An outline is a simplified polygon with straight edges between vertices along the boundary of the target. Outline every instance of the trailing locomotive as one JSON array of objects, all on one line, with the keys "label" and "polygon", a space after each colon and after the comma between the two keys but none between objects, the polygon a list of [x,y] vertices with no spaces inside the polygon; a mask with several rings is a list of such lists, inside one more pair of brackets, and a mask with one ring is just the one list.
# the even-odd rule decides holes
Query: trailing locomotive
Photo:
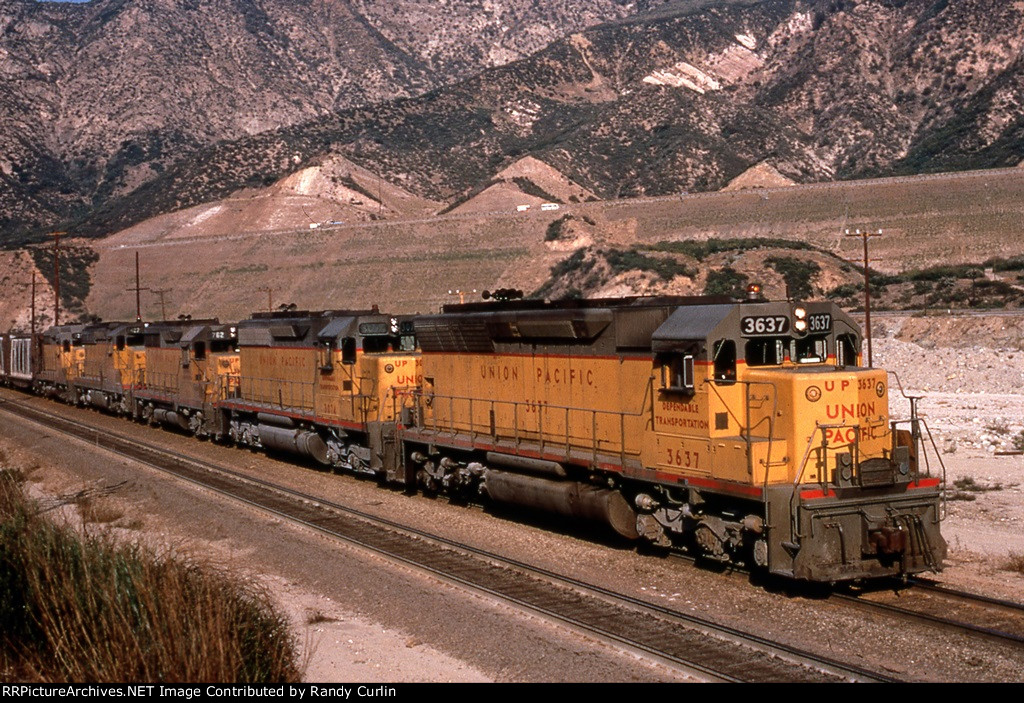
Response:
[{"label": "trailing locomotive", "polygon": [[[887,373],[860,365],[861,334],[855,322],[834,304],[676,297],[554,302],[526,301],[448,305],[440,314],[396,317],[373,310],[262,313],[231,327],[214,322],[56,327],[32,341],[36,390],[238,444],[306,455],[324,465],[373,476],[408,489],[528,507],[607,524],[622,536],[803,580],[828,582],[940,570],[947,549],[940,532],[942,483],[920,463],[920,424],[913,412],[900,421],[889,416]],[[14,338],[2,341],[4,380],[12,382]]]}]

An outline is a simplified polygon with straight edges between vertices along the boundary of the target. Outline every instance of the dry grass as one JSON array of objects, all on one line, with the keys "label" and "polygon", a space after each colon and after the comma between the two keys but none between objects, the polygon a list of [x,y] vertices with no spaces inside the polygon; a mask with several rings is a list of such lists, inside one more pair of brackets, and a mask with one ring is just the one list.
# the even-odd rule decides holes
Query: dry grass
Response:
[{"label": "dry grass", "polygon": [[0,481],[0,678],[23,681],[115,682],[120,681],[202,682],[239,682],[297,681],[300,674],[293,641],[286,619],[274,610],[267,594],[249,581],[136,545],[115,545],[108,536],[93,534],[80,535],[69,527],[56,525],[40,517],[37,507],[27,500],[17,480],[12,476]]},{"label": "dry grass", "polygon": [[83,521],[87,523],[106,524],[115,522],[124,516],[124,511],[109,501],[101,498],[87,498],[77,502],[77,508]]},{"label": "dry grass", "polygon": [[337,618],[326,615],[320,610],[307,611],[306,623],[312,625],[327,622],[336,622]]},{"label": "dry grass", "polygon": [[947,495],[947,499],[953,501],[965,501],[969,502],[977,499],[977,494],[986,492],[1002,490],[1003,488],[1002,484],[997,483],[992,485],[981,483],[970,476],[966,476],[953,481],[953,490]]},{"label": "dry grass", "polygon": [[1022,575],[1024,575],[1024,554],[1011,552],[1008,556],[1007,561],[1002,565],[1002,569]]}]

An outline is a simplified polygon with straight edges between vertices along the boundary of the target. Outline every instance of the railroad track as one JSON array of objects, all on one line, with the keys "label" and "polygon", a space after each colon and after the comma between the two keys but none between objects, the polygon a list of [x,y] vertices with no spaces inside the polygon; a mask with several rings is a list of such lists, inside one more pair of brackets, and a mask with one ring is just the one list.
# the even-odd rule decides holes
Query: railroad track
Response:
[{"label": "railroad track", "polygon": [[1024,604],[956,590],[928,579],[911,578],[907,589],[869,592],[856,595],[838,593],[834,596],[841,601],[862,609],[882,612],[903,619],[924,622],[947,632],[983,637],[1003,645],[1024,649]]},{"label": "railroad track", "polygon": [[[879,613],[899,619],[924,623],[946,632],[969,636],[979,636],[1005,646],[1024,649],[1024,604],[957,590],[926,578],[913,577],[905,584],[893,582],[890,587],[857,593],[834,590],[828,594],[828,598],[864,611]],[[674,552],[670,557],[693,564],[697,561],[693,556]],[[750,579],[750,571],[736,567],[732,573],[746,579]],[[815,591],[815,599],[821,596]],[[956,613],[956,617],[951,617],[949,613]]]},{"label": "railroad track", "polygon": [[409,527],[203,461],[151,445],[123,435],[50,413],[22,402],[0,399],[0,409],[95,445],[208,489],[459,585],[486,594],[602,640],[655,659],[706,680],[738,682],[774,682],[894,681],[891,676],[843,663],[593,585]]}]

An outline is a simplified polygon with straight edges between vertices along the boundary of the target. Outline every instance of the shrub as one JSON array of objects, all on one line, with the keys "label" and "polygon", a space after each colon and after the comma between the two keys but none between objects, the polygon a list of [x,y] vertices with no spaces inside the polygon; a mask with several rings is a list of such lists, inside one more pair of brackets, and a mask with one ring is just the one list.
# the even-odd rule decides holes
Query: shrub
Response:
[{"label": "shrub", "polygon": [[709,272],[705,284],[704,295],[719,296],[719,295],[742,299],[746,293],[746,287],[749,279],[746,275],[727,266],[719,270]]},{"label": "shrub", "polygon": [[274,610],[267,594],[255,585],[165,553],[157,553],[137,545],[118,545],[102,534],[80,534],[42,519],[36,506],[27,500],[18,482],[9,476],[0,479],[0,670],[20,680],[99,682],[136,681],[187,682],[207,681],[240,682],[298,681],[299,676],[294,643],[285,619]]},{"label": "shrub", "polygon": [[820,267],[816,262],[787,257],[769,257],[764,261],[782,276],[786,283],[791,297],[799,299],[805,299],[813,296],[813,281],[820,271]]},{"label": "shrub", "polygon": [[1008,556],[1007,561],[1002,565],[1002,569],[1024,575],[1024,554],[1011,552]]},{"label": "shrub", "polygon": [[605,257],[613,273],[621,273],[633,270],[652,272],[663,280],[669,280],[678,275],[692,277],[696,276],[696,271],[670,258],[652,257],[639,252],[635,249],[627,250],[610,250],[605,253]]},{"label": "shrub", "polygon": [[769,248],[799,250],[816,250],[813,246],[804,242],[773,238],[736,238],[734,239],[717,239],[701,241],[662,241],[644,248],[652,250],[686,255],[701,261],[713,254],[723,252],[736,252]]},{"label": "shrub", "polygon": [[563,215],[563,216],[551,222],[547,227],[544,239],[547,242],[558,240],[562,236],[564,227],[572,219],[572,215]]}]

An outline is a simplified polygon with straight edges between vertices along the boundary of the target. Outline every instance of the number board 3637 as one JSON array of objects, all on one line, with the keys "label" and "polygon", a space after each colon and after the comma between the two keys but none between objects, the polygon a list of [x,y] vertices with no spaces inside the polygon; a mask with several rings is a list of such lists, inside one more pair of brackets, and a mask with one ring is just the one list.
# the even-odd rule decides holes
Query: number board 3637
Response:
[{"label": "number board 3637", "polygon": [[787,333],[790,328],[790,322],[788,317],[783,315],[776,316],[752,316],[741,318],[741,333],[745,336],[777,335]]}]

